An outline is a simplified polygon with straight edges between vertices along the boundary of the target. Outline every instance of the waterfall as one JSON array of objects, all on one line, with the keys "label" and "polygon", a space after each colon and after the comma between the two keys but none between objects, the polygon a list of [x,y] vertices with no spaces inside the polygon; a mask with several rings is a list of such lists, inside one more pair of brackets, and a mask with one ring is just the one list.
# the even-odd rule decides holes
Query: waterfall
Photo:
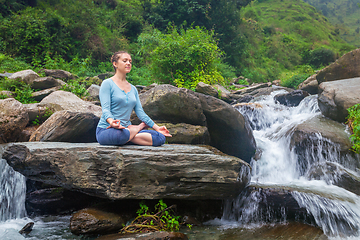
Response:
[{"label": "waterfall", "polygon": [[11,168],[4,159],[1,158],[1,151],[0,153],[0,222],[2,222],[11,219],[21,218],[26,216],[25,204],[26,192],[26,182],[25,177]]},{"label": "waterfall", "polygon": [[[297,107],[289,107],[276,103],[274,99],[274,95],[284,93],[284,90],[280,90],[252,101],[257,103],[252,106],[237,108],[250,121],[258,148],[256,156],[251,160],[252,174],[251,182],[246,190],[235,199],[226,201],[222,221],[228,226],[232,224],[236,226],[246,227],[259,226],[269,223],[277,223],[286,222],[289,217],[299,221],[304,221],[319,226],[328,237],[358,237],[360,233],[360,197],[349,191],[334,184],[343,172],[349,172],[358,177],[357,168],[353,156],[341,156],[339,146],[317,133],[314,138],[308,140],[304,152],[297,152],[291,141],[294,131],[298,125],[321,115],[317,102],[317,95],[306,97]],[[313,177],[311,173],[315,166],[322,170],[322,177]],[[332,171],[326,171],[327,166]]]}]

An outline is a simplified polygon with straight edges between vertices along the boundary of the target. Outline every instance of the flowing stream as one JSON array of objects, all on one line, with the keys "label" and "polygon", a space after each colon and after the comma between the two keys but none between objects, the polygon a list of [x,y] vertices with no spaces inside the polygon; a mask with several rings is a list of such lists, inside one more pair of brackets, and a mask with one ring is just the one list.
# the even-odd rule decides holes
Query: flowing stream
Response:
[{"label": "flowing stream", "polygon": [[[317,96],[306,97],[297,107],[287,107],[274,102],[274,95],[284,92],[278,91],[270,95],[256,100],[260,107],[254,109],[244,108],[238,109],[249,121],[253,129],[260,155],[251,161],[252,179],[248,189],[253,189],[243,193],[235,199],[226,201],[222,218],[208,222],[207,230],[187,230],[190,239],[266,239],[261,237],[257,238],[247,238],[247,230],[258,231],[268,224],[284,224],[290,221],[304,222],[321,228],[322,232],[330,239],[358,239],[360,235],[360,197],[349,191],[334,184],[343,171],[350,172],[359,177],[356,160],[349,156],[341,156],[339,146],[318,134],[300,155],[296,153],[295,149],[291,144],[291,138],[296,126],[315,117],[321,115],[317,103]],[[0,158],[0,239],[85,239],[71,234],[68,228],[69,216],[46,217],[31,219],[26,216],[25,205],[25,198],[26,194],[25,179],[22,175],[12,170],[4,160]],[[296,203],[299,209],[292,212],[288,205],[271,200],[272,189],[276,189],[286,197]],[[324,171],[320,179],[314,179],[308,174],[315,165],[322,166],[330,163],[334,170],[330,172]],[[29,221],[35,221],[34,229],[31,235],[25,238],[17,232]],[[281,240],[282,233],[278,233]]]}]

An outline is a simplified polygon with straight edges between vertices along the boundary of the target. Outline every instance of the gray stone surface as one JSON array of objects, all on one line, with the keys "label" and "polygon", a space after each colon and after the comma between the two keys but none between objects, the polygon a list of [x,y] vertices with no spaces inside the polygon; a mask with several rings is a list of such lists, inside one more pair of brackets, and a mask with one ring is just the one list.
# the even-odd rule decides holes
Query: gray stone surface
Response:
[{"label": "gray stone surface", "polygon": [[336,81],[324,82],[319,85],[319,95],[318,99],[319,107],[324,116],[328,117],[334,120],[341,122],[345,122],[348,114],[347,109],[352,106],[356,104],[360,103],[360,77],[358,78],[345,79]]},{"label": "gray stone surface", "polygon": [[29,179],[82,192],[99,197],[113,199],[160,199],[164,198],[183,199],[223,199],[237,196],[250,181],[250,166],[245,162],[237,158],[226,155],[211,147],[186,145],[166,145],[159,147],[137,146],[102,146],[96,143],[80,144],[52,142],[28,142],[24,143],[13,143],[0,146],[4,149],[3,156],[9,165]]}]

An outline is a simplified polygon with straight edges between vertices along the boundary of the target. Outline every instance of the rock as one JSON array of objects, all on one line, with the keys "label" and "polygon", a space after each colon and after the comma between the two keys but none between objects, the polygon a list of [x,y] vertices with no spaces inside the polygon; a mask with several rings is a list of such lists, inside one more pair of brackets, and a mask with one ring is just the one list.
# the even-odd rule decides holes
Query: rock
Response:
[{"label": "rock", "polygon": [[16,143],[4,145],[3,157],[14,170],[19,172],[29,179],[64,188],[82,192],[93,196],[110,199],[163,199],[167,198],[176,199],[223,199],[236,196],[243,190],[250,180],[250,165],[238,158],[226,155],[209,146],[179,145],[165,145],[158,147],[132,145],[119,147],[115,146],[102,146],[96,143],[89,143],[85,144],[77,143],[28,142],[26,143]]},{"label": "rock", "polygon": [[[169,85],[160,85],[140,95],[140,99],[142,103],[145,112],[153,119],[160,122],[184,123],[192,125],[207,126],[210,136],[210,144],[226,154],[238,157],[246,161],[250,161],[251,157],[255,152],[256,146],[255,141],[253,137],[251,128],[246,124],[242,115],[230,105],[219,99],[199,93],[195,93],[187,89],[179,88]],[[133,114],[131,119],[132,123],[138,123],[135,118],[135,114]]]},{"label": "rock", "polygon": [[202,93],[206,95],[209,95],[214,97],[218,97],[218,92],[215,88],[208,84],[202,83],[204,82],[199,82],[196,87],[196,92]]},{"label": "rock", "polygon": [[37,121],[39,124],[43,122],[50,117],[53,113],[57,111],[61,111],[62,109],[60,105],[47,103],[35,103],[31,104],[23,104],[29,116],[29,122]]},{"label": "rock", "polygon": [[317,74],[314,74],[308,78],[302,83],[298,86],[298,89],[308,92],[310,94],[317,94],[318,92],[318,86],[319,86],[318,82],[316,78]]},{"label": "rock", "polygon": [[346,126],[337,122],[324,117],[319,115],[297,126],[291,139],[291,145],[294,146],[304,143],[308,141],[313,137],[318,138],[316,135],[319,134],[324,138],[329,139],[340,147],[340,151],[344,152],[348,152],[352,145],[350,141],[350,136],[346,131]]},{"label": "rock", "polygon": [[60,90],[52,93],[48,96],[43,99],[40,103],[43,104],[55,104],[59,105],[62,109],[62,110],[66,110],[76,112],[85,112],[92,113],[98,117],[100,118],[102,113],[101,107],[81,99],[74,94],[69,92],[63,91]]},{"label": "rock", "polygon": [[34,80],[31,84],[31,88],[34,89],[42,90],[51,88],[65,85],[65,82],[61,81],[63,80],[56,79],[52,77],[41,77],[43,78],[38,78]]},{"label": "rock", "polygon": [[73,234],[77,235],[84,234],[91,235],[115,233],[115,232],[119,231],[126,222],[122,217],[116,214],[92,208],[88,208],[79,211],[73,214],[70,220],[70,229]]},{"label": "rock", "polygon": [[232,96],[231,92],[224,87],[220,85],[216,84],[213,86],[218,92],[218,98],[228,103],[231,103],[232,101]]},{"label": "rock", "polygon": [[272,83],[272,85],[279,86],[281,85],[281,80],[273,80]]},{"label": "rock", "polygon": [[7,77],[7,78],[11,76],[12,74],[13,76],[13,73],[3,72],[5,73],[0,73],[0,77],[5,78],[3,77]]},{"label": "rock", "polygon": [[40,77],[37,73],[32,70],[25,70],[17,72],[16,72],[9,77],[7,78],[10,79],[16,79],[20,81],[28,84],[32,84],[32,82],[36,79]]},{"label": "rock", "polygon": [[29,141],[38,141],[61,142],[75,142],[83,143],[96,142],[96,129],[99,119],[99,118],[92,113],[82,112],[58,111],[51,115],[30,137]]},{"label": "rock", "polygon": [[250,163],[251,157],[255,154],[256,148],[256,143],[252,133],[252,130],[247,120],[234,108],[230,105],[216,98],[209,96],[197,93],[197,95],[201,101],[202,108],[206,118],[207,126],[210,134],[211,142],[210,144],[226,154],[238,157]]},{"label": "rock", "polygon": [[254,99],[254,97],[250,95],[245,95],[245,96],[238,99],[233,102],[232,104],[245,103],[247,103]]},{"label": "rock", "polygon": [[64,214],[68,214],[92,204],[97,203],[98,199],[88,195],[78,192],[70,191],[63,188],[48,187],[50,188],[35,190],[27,193],[26,198],[26,210],[28,214],[37,215],[49,215]]},{"label": "rock", "polygon": [[324,116],[328,117],[336,121],[345,122],[348,115],[347,109],[352,106],[356,104],[360,103],[360,78],[354,78],[348,79],[321,83],[319,87],[319,94],[318,101],[319,107]]},{"label": "rock", "polygon": [[210,136],[207,127],[203,126],[186,124],[187,123],[180,123],[176,124],[168,123],[156,123],[161,126],[163,125],[166,126],[172,136],[172,137],[166,139],[167,143],[172,144],[200,144],[209,145],[210,143]]},{"label": "rock", "polygon": [[32,230],[34,223],[35,222],[30,222],[26,224],[19,232],[21,234],[27,234],[25,235],[29,234]]},{"label": "rock", "polygon": [[297,106],[298,106],[303,99],[308,96],[310,94],[302,90],[296,90],[286,94],[279,94],[274,97],[275,101],[286,106],[292,107]]},{"label": "rock", "polygon": [[[190,90],[182,88],[178,88],[170,85],[165,84],[156,86],[142,94],[140,94],[140,98],[144,111],[154,120],[169,122],[174,123],[188,123],[186,124],[205,126],[206,124],[206,118],[202,110],[201,103],[198,97]],[[134,122],[135,113],[132,116],[132,122]]]},{"label": "rock", "polygon": [[353,172],[346,169],[339,164],[331,162],[322,162],[317,164],[312,166],[313,167],[309,170],[308,177],[310,179],[325,180],[329,184],[333,184],[345,189],[358,195],[360,195],[360,177],[353,173]]},{"label": "rock", "polygon": [[345,54],[334,62],[320,71],[318,73],[316,77],[317,80],[319,84],[325,82],[338,80],[351,78],[360,77],[360,48],[359,48]]},{"label": "rock", "polygon": [[95,239],[98,240],[148,240],[188,240],[188,238],[184,233],[176,232],[170,232],[159,231],[155,232],[142,233],[126,234],[118,234],[106,235]]},{"label": "rock", "polygon": [[94,100],[99,100],[99,96],[100,86],[93,84],[87,89],[87,90],[89,94],[89,97]]},{"label": "rock", "polygon": [[52,88],[42,90],[40,91],[33,92],[31,95],[33,99],[34,98],[37,101],[41,101],[41,100],[49,95],[54,92],[59,91],[57,90],[61,89],[61,86],[57,86]]},{"label": "rock", "polygon": [[75,79],[76,77],[69,72],[67,71],[56,69],[57,70],[51,69],[44,69],[40,71],[43,72],[44,72],[46,76],[48,76],[59,79],[63,80],[67,81],[65,80]]},{"label": "rock", "polygon": [[254,91],[255,90],[262,88],[266,88],[271,86],[271,82],[268,82],[266,83],[252,84],[251,86],[246,88],[235,91],[234,94],[238,94],[241,95],[249,93]]},{"label": "rock", "polygon": [[14,98],[14,93],[10,91],[7,91],[3,90],[5,91],[0,91],[0,96],[6,96],[8,98]]},{"label": "rock", "polygon": [[26,110],[20,102],[12,98],[7,98],[9,99],[0,100],[0,143],[12,142],[16,141],[19,135],[28,123],[29,117]]}]

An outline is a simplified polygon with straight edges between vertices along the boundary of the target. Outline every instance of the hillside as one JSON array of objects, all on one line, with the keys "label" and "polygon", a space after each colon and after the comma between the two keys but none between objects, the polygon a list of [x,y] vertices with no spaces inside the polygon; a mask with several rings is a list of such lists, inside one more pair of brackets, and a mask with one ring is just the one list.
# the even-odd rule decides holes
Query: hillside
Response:
[{"label": "hillside", "polygon": [[[247,77],[255,79],[257,81],[261,81],[261,77],[266,77],[266,80],[273,80],[277,78],[282,77],[281,73],[288,70],[293,70],[300,65],[311,63],[311,54],[318,49],[327,49],[333,51],[337,58],[355,47],[346,43],[341,37],[335,26],[330,23],[319,11],[312,6],[302,1],[292,0],[260,0],[251,2],[248,6],[241,9],[241,16],[243,20],[242,31],[248,40],[247,52],[248,53],[244,68],[252,70],[247,73]],[[312,66],[316,68],[322,66]]]},{"label": "hillside", "polygon": [[303,0],[310,4],[320,11],[321,11],[324,16],[328,18],[330,22],[336,26],[339,30],[342,38],[349,43],[354,45],[360,48],[360,0]]}]

